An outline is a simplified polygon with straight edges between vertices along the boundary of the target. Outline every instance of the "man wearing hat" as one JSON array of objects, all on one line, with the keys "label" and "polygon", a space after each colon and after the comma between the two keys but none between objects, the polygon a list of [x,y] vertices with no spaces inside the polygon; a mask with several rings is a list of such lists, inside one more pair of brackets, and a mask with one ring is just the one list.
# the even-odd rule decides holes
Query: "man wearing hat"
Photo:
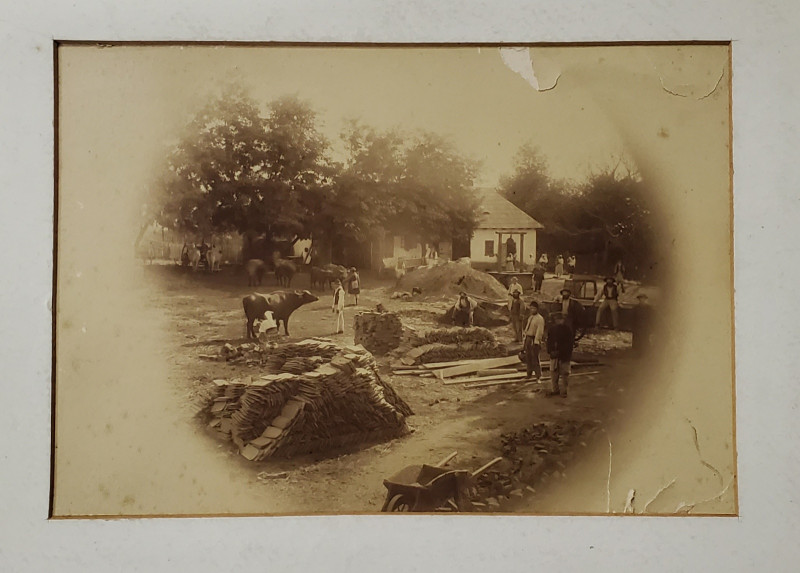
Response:
[{"label": "man wearing hat", "polygon": [[469,327],[473,326],[474,316],[474,311],[477,306],[477,303],[467,295],[466,291],[461,291],[457,300],[452,310],[452,314],[454,325]]},{"label": "man wearing hat", "polygon": [[571,361],[574,344],[572,329],[566,324],[565,316],[560,312],[555,312],[551,314],[555,324],[549,329],[547,341],[547,349],[550,359],[551,389],[550,396],[560,395],[562,398],[567,396],[569,376],[571,371]]},{"label": "man wearing hat", "polygon": [[565,287],[560,292],[559,297],[557,297],[556,302],[560,302],[560,312],[564,314],[566,323],[572,330],[574,334],[583,323],[583,319],[584,309],[581,303],[571,297],[572,293],[569,288]]},{"label": "man wearing hat", "polygon": [[619,320],[618,315],[618,288],[614,277],[609,276],[604,279],[605,283],[603,287],[597,294],[594,301],[596,303],[602,300],[596,314],[596,326],[599,327],[601,326],[602,317],[606,309],[610,309],[612,320],[613,328],[618,330],[618,324]]},{"label": "man wearing hat", "polygon": [[651,344],[651,340],[653,316],[653,309],[648,302],[648,296],[644,293],[637,295],[638,305],[634,308],[632,330],[632,349],[637,356],[642,356],[646,354],[650,348]]},{"label": "man wearing hat", "polygon": [[540,349],[545,327],[544,318],[539,313],[538,302],[532,300],[529,305],[530,312],[523,334],[523,346],[527,368],[527,375],[530,379],[534,373],[537,381],[541,376],[541,367],[539,359]]}]

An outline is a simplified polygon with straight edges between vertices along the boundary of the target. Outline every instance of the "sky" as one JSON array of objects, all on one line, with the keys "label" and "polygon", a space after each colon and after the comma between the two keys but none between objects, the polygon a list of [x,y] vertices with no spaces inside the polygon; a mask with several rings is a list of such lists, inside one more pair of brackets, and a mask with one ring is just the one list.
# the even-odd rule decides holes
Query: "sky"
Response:
[{"label": "sky", "polygon": [[[591,169],[605,166],[626,153],[625,142],[582,75],[586,72],[621,71],[633,77],[649,76],[653,95],[663,95],[655,65],[659,65],[662,76],[669,67],[680,69],[675,47],[560,47],[532,48],[529,52],[542,87],[549,87],[558,78],[555,90],[537,91],[528,80],[505,65],[498,47],[435,48],[365,47],[118,46],[100,49],[86,46],[65,46],[60,53],[62,75],[75,72],[88,81],[92,77],[110,97],[122,97],[115,121],[117,129],[129,124],[152,143],[150,151],[156,156],[165,142],[174,141],[181,128],[200,107],[230,82],[240,83],[262,107],[278,97],[292,94],[308,102],[318,113],[320,130],[336,145],[346,118],[356,118],[379,129],[428,130],[447,136],[460,151],[482,164],[477,185],[492,186],[513,171],[513,156],[525,141],[538,146],[548,161],[552,177],[583,180]],[[720,47],[709,52],[714,66],[705,65],[698,72],[719,70]]]}]

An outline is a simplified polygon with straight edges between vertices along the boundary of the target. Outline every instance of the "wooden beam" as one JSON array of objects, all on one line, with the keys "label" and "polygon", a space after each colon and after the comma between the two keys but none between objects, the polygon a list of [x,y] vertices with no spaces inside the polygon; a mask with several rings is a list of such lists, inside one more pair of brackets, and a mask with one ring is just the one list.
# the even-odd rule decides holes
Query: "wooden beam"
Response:
[{"label": "wooden beam", "polygon": [[506,357],[485,359],[477,361],[473,363],[454,367],[436,371],[436,376],[440,378],[447,378],[475,372],[482,370],[505,366],[515,365],[520,363],[519,357],[515,355]]},{"label": "wooden beam", "polygon": [[452,385],[461,384],[491,380],[521,379],[527,377],[527,372],[520,372],[516,374],[502,374],[480,377],[458,378],[451,380],[447,380],[442,383],[445,385]]},{"label": "wooden beam", "polygon": [[[515,383],[522,381],[522,379],[513,379],[505,378],[507,379],[488,382],[484,382],[476,384],[467,384],[463,388],[472,389]],[[599,373],[599,371],[590,371],[588,372],[583,372],[571,374],[570,377],[590,375]],[[551,377],[543,377],[538,380],[538,383],[551,380]]]}]

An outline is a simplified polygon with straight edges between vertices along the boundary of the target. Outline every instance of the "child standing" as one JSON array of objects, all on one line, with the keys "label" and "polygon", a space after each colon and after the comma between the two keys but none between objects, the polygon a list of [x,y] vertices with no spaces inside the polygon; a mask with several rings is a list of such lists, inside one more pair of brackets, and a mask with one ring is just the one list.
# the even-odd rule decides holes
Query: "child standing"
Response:
[{"label": "child standing", "polygon": [[333,300],[332,311],[336,314],[335,334],[340,334],[344,332],[344,318],[345,292],[339,279],[335,283],[335,290],[333,296]]}]

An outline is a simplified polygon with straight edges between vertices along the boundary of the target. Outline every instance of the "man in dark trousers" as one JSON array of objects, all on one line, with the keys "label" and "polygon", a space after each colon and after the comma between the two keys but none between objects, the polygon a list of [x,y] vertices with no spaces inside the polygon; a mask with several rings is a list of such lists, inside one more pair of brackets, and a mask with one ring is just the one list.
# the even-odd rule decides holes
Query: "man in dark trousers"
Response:
[{"label": "man in dark trousers", "polygon": [[537,263],[534,267],[532,276],[533,282],[533,286],[534,292],[541,292],[541,289],[545,274],[544,266],[540,263]]},{"label": "man in dark trousers", "polygon": [[516,290],[512,292],[512,299],[509,308],[510,320],[514,334],[515,342],[519,342],[522,341],[522,320],[523,302],[520,298],[520,292]]},{"label": "man in dark trousers", "polygon": [[563,288],[560,292],[560,296],[555,300],[560,303],[560,312],[564,313],[566,324],[570,327],[575,334],[578,328],[583,325],[583,317],[584,309],[581,303],[571,297],[572,293],[569,288]]},{"label": "man in dark trousers", "polygon": [[547,350],[550,358],[551,388],[549,395],[554,396],[559,395],[563,398],[567,396],[569,377],[571,370],[571,360],[574,346],[573,333],[567,324],[563,313],[555,312],[552,316],[555,322],[549,331],[547,341]]}]

